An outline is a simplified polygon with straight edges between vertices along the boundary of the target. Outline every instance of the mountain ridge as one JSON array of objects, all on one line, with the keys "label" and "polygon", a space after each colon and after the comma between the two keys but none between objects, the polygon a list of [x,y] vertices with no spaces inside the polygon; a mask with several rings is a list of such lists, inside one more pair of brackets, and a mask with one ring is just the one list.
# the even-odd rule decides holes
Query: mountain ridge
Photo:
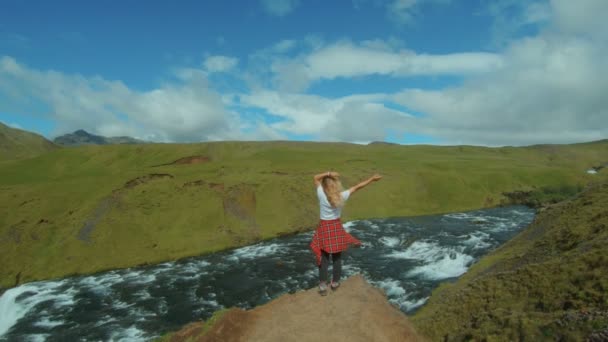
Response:
[{"label": "mountain ridge", "polygon": [[139,144],[148,143],[145,141],[126,136],[108,137],[92,134],[82,129],[80,129],[70,133],[64,134],[53,139],[53,143],[63,146],[99,145],[124,144]]}]

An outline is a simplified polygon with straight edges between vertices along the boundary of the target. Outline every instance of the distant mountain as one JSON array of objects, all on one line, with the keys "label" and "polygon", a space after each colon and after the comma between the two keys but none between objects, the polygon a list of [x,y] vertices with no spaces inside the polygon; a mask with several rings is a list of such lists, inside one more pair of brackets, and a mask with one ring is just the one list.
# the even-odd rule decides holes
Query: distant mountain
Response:
[{"label": "distant mountain", "polygon": [[59,147],[40,135],[30,132],[10,127],[0,122],[0,160],[11,159],[15,159],[32,157],[55,149]]},{"label": "distant mountain", "polygon": [[380,141],[374,141],[370,142],[366,145],[383,145],[388,146],[390,145],[399,146],[399,144],[390,142]]},{"label": "distant mountain", "polygon": [[59,145],[66,146],[93,145],[123,144],[136,144],[147,143],[144,141],[133,138],[125,136],[115,137],[107,137],[91,134],[82,129],[74,132],[57,137],[53,140],[54,143]]}]

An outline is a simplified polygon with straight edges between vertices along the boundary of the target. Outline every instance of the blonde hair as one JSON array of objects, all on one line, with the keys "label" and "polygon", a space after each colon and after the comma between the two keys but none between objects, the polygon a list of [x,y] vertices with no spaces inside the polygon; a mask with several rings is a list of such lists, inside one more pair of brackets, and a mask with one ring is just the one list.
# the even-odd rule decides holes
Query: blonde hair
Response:
[{"label": "blonde hair", "polygon": [[342,207],[344,203],[342,199],[341,193],[343,189],[342,185],[339,179],[329,176],[327,176],[322,179],[322,186],[325,194],[331,206],[335,208]]}]

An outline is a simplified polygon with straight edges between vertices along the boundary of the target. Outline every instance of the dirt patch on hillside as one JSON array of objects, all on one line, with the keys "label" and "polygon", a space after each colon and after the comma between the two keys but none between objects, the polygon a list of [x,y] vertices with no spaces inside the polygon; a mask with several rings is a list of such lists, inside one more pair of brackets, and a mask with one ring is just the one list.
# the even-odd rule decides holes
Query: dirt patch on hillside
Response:
[{"label": "dirt patch on hillside", "polygon": [[203,180],[197,180],[193,181],[187,182],[182,185],[182,187],[195,187],[202,186],[206,185],[206,182]]},{"label": "dirt patch on hillside", "polygon": [[253,239],[258,239],[261,233],[256,222],[256,199],[255,190],[252,185],[244,184],[240,184],[226,189],[223,194],[223,208],[225,219],[225,223],[227,218],[232,218],[241,221],[250,231]]},{"label": "dirt patch on hillside", "polygon": [[81,241],[86,242],[90,242],[90,237],[96,226],[103,218],[120,200],[124,191],[128,190],[140,185],[145,184],[153,180],[166,179],[173,179],[174,175],[163,173],[154,173],[134,178],[128,181],[121,188],[113,190],[111,194],[100,201],[82,227],[79,231],[77,237]]},{"label": "dirt patch on hillside", "polygon": [[223,194],[224,192],[224,184],[222,183],[214,183],[212,182],[208,183],[204,180],[197,180],[193,181],[187,182],[182,185],[182,187],[186,188],[187,187],[197,187],[206,186],[210,189],[216,192]]},{"label": "dirt patch on hillside", "polygon": [[90,242],[90,236],[96,226],[101,220],[105,214],[109,211],[113,204],[116,200],[116,193],[101,200],[93,212],[85,222],[83,226],[79,231],[77,236],[80,241],[86,242]]},{"label": "dirt patch on hillside", "polygon": [[222,192],[224,191],[224,184],[220,183],[209,183],[209,187],[213,190],[215,191]]},{"label": "dirt patch on hillside", "polygon": [[223,202],[223,206],[225,214],[231,215],[241,220],[250,220],[255,219],[256,207],[256,198],[254,189],[250,186],[242,184],[229,188],[224,197]]},{"label": "dirt patch on hillside", "polygon": [[[163,174],[156,173],[152,173],[154,174],[150,174],[138,177],[128,181],[123,187],[123,189],[129,189],[141,184],[144,184],[152,180],[161,179],[165,179],[169,178],[170,179],[174,178],[174,176],[170,174],[161,173]],[[122,189],[117,189],[120,190]]]},{"label": "dirt patch on hillside", "polygon": [[187,156],[189,157],[184,157],[176,160],[172,162],[158,165],[153,166],[155,167],[161,166],[176,165],[188,165],[206,163],[211,161],[210,157],[204,156]]},{"label": "dirt patch on hillside", "polygon": [[24,231],[23,225],[27,222],[26,221],[22,221],[18,224],[14,225],[10,227],[4,235],[2,241],[3,242],[11,242],[16,244],[20,244],[21,242],[22,235]]},{"label": "dirt patch on hillside", "polygon": [[319,295],[316,288],[292,294],[286,294],[264,305],[248,311],[234,309],[225,314],[202,336],[189,334],[183,338],[176,338],[181,331],[174,334],[169,340],[174,342],[189,341],[265,341],[269,342],[280,341],[382,341],[391,342],[424,341],[413,328],[404,314],[389,303],[382,291],[373,287],[359,275],[347,279],[338,290],[323,297]]}]

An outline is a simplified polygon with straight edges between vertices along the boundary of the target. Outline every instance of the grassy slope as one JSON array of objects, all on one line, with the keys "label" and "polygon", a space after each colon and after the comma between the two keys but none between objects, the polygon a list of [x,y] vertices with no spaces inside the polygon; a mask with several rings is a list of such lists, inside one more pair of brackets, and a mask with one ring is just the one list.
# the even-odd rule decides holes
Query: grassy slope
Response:
[{"label": "grassy slope", "polygon": [[575,199],[553,205],[539,214],[531,226],[490,255],[483,258],[455,283],[443,285],[433,292],[430,301],[411,319],[418,329],[434,340],[526,340],[530,341],[549,340],[584,340],[594,331],[608,328],[608,210],[608,182],[590,187]]},{"label": "grassy slope", "polygon": [[44,153],[59,147],[55,145],[41,136],[33,133],[9,127],[0,122],[0,161],[11,159],[15,159],[31,157]]},{"label": "grassy slope", "polygon": [[[57,150],[31,159],[0,162],[0,286],[6,287],[29,281],[161,261],[215,251],[290,232],[314,228],[318,210],[311,180],[314,173],[332,168],[341,171],[346,187],[375,172],[381,172],[386,177],[354,197],[344,211],[345,219],[426,214],[464,210],[498,205],[503,191],[568,184],[585,184],[592,179],[608,178],[604,171],[592,177],[584,172],[590,166],[606,162],[608,142],[559,146],[540,146],[521,148],[406,146],[278,142],[224,142],[218,143],[175,145],[168,144],[91,146]],[[212,161],[200,164],[158,166],[185,156],[205,155]],[[168,173],[174,178],[157,178],[130,188],[124,188],[125,182],[152,173]],[[87,221],[94,227],[88,235],[82,229]]]}]

